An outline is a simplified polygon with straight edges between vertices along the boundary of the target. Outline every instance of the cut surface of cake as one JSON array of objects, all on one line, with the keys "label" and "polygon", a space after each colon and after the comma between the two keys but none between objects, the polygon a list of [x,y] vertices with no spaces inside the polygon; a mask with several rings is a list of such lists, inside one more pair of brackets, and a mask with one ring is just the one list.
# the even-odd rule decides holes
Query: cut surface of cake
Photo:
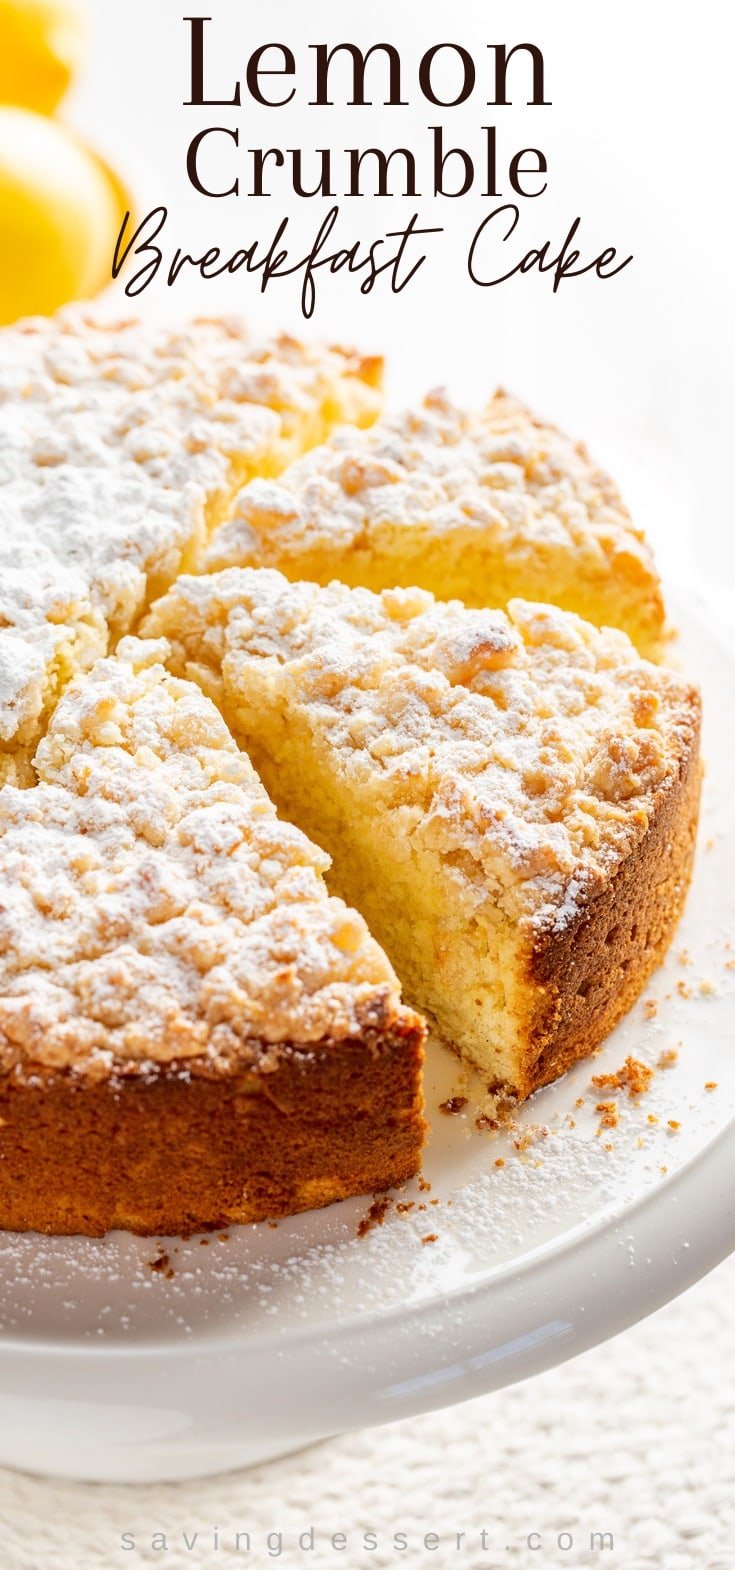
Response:
[{"label": "cut surface of cake", "polygon": [[417,1171],[424,1134],[420,1080],[424,1024],[402,1003],[394,971],[360,916],[328,893],[323,876],[329,860],[301,831],[281,821],[247,757],[238,750],[221,717],[197,687],[165,671],[166,645],[127,637],[117,652],[68,686],[36,755],[37,786],[0,792],[0,1227],[96,1235],[118,1226],[142,1233],[189,1231],[285,1214],[399,1182]]},{"label": "cut surface of cake", "polygon": [[595,623],[624,629],[643,655],[654,658],[660,654],[665,620],[661,587],[644,535],[634,525],[613,481],[591,461],[584,448],[534,416],[517,400],[498,392],[480,415],[463,413],[437,392],[415,411],[382,420],[366,432],[339,428],[329,442],[295,463],[277,480],[255,479],[238,496],[231,518],[216,531],[200,562],[207,571],[236,565],[275,567],[290,578],[327,583],[333,579],[373,589],[419,585],[446,600],[457,597],[470,606],[504,606],[514,597],[552,602]]},{"label": "cut surface of cake", "polygon": [[250,753],[278,807],[320,842],[333,858],[332,886],[360,910],[395,965],[410,1002],[428,1013],[444,1039],[480,1068],[488,1085],[524,1097],[594,1048],[631,1004],[668,945],[689,881],[699,800],[699,700],[695,688],[638,656],[624,633],[603,631],[560,609],[513,600],[507,614],[436,601],[421,589],[368,590],[290,582],[273,570],[232,569],[207,577],[183,577],[149,615],[146,630],[170,639],[175,667],[207,688]]},{"label": "cut surface of cake", "polygon": [[31,320],[0,331],[0,779],[29,783],[32,753],[65,683],[131,629],[150,594],[159,594],[188,562],[223,515],[236,490],[254,474],[274,474],[312,443],[323,441],[337,421],[367,422],[377,415],[380,363],[345,350],[303,345],[285,336],[258,341],[236,320],[200,321],[179,328],[133,323],[102,325],[74,310],[49,320]]}]

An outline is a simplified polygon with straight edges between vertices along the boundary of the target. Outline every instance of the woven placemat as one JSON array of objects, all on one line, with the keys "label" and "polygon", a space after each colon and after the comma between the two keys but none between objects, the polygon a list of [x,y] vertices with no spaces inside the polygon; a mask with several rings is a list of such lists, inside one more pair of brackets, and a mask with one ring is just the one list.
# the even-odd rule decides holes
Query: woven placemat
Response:
[{"label": "woven placemat", "polygon": [[735,1257],[683,1297],[612,1342],[525,1384],[435,1414],[344,1437],[256,1469],[194,1483],[123,1487],[65,1484],[0,1470],[0,1567],[4,1570],[106,1570],[111,1567],[162,1565],[168,1570],[229,1570],[273,1564],[309,1570],[423,1565],[461,1570],[546,1570],[550,1566],[608,1566],[610,1570],[735,1570]]}]

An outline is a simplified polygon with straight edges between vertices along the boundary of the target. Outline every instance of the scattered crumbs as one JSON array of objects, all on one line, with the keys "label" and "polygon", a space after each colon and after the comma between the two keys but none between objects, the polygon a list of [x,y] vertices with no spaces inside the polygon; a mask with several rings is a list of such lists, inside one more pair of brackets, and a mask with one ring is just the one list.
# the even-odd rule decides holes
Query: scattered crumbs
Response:
[{"label": "scattered crumbs", "polygon": [[679,1121],[673,1119],[669,1119],[667,1123],[667,1127],[674,1131],[680,1130],[681,1125]]},{"label": "scattered crumbs", "polygon": [[593,1076],[591,1082],[598,1089],[626,1090],[630,1097],[638,1097],[649,1089],[653,1076],[653,1069],[631,1056],[628,1055],[622,1068],[615,1072]]},{"label": "scattered crumbs", "polygon": [[679,1054],[677,1048],[669,1048],[662,1051],[658,1059],[657,1066],[661,1069],[666,1069],[671,1067],[677,1062]]},{"label": "scattered crumbs", "polygon": [[395,1208],[398,1214],[406,1214],[412,1210],[415,1206],[415,1201],[404,1201],[396,1204]]},{"label": "scattered crumbs", "polygon": [[222,1232],[218,1234],[218,1240],[224,1242],[228,1242],[230,1239],[230,1234],[226,1232]]},{"label": "scattered crumbs", "polygon": [[714,847],[715,843],[715,839],[711,835],[705,842],[705,851],[711,851]]},{"label": "scattered crumbs", "polygon": [[439,1111],[447,1116],[451,1116],[459,1114],[467,1104],[468,1098],[462,1095],[457,1095],[449,1098],[439,1105]]},{"label": "scattered crumbs", "polygon": [[660,1166],[659,1170],[662,1175],[666,1175],[668,1171],[668,1166],[664,1164]]},{"label": "scattered crumbs", "polygon": [[692,992],[691,986],[683,980],[681,978],[676,984],[676,989],[678,993],[682,998],[687,999],[691,998]]},{"label": "scattered crumbs", "polygon": [[505,1165],[505,1159],[501,1157],[497,1157],[495,1161],[496,1168],[503,1168]]},{"label": "scattered crumbs", "polygon": [[385,1194],[376,1195],[365,1215],[358,1224],[357,1237],[363,1237],[376,1226],[381,1225],[392,1202],[390,1196]]},{"label": "scattered crumbs", "polygon": [[641,1149],[645,1148],[645,1142],[642,1136],[638,1135],[636,1142],[636,1148]]},{"label": "scattered crumbs", "polygon": [[199,1239],[200,1246],[208,1246],[209,1242],[209,1238],[203,1237]]},{"label": "scattered crumbs", "polygon": [[278,1226],[278,1222],[274,1220],[268,1220],[268,1228],[275,1230]]},{"label": "scattered crumbs", "polygon": [[657,1116],[653,1113],[649,1113],[647,1117],[648,1124],[658,1124],[659,1120]]},{"label": "scattered crumbs", "polygon": [[604,1149],[608,1152],[612,1152],[614,1147],[611,1142],[605,1142]]},{"label": "scattered crumbs", "polygon": [[699,984],[699,991],[702,996],[712,996],[716,995],[716,989],[714,983],[708,979],[702,979]]},{"label": "scattered crumbs", "polygon": [[576,1099],[574,1106],[578,1109],[581,1108],[585,1105],[585,1099],[582,1095]]},{"label": "scattered crumbs", "polygon": [[534,1124],[528,1126],[514,1141],[515,1148],[520,1152],[524,1152],[531,1148],[539,1139],[543,1139],[549,1136],[550,1130],[548,1126],[543,1124]]},{"label": "scattered crumbs", "polygon": [[704,1084],[704,1090],[711,1092],[718,1088],[718,1082],[713,1081],[709,1081]]},{"label": "scattered crumbs", "polygon": [[437,1206],[440,1204],[440,1200],[437,1198],[432,1198],[429,1203],[433,1206]]},{"label": "scattered crumbs", "polygon": [[148,1267],[152,1272],[161,1273],[168,1281],[174,1277],[174,1271],[171,1266],[168,1252],[161,1252],[154,1260],[148,1261]]},{"label": "scattered crumbs", "polygon": [[652,998],[645,1001],[643,1012],[645,1019],[650,1020],[654,1019],[658,1012],[658,1001]]},{"label": "scattered crumbs", "polygon": [[421,1175],[418,1176],[418,1187],[421,1192],[429,1192],[431,1189],[431,1183]]},{"label": "scattered crumbs", "polygon": [[516,1113],[518,1104],[516,1098],[503,1093],[497,1093],[490,1091],[484,1099],[475,1119],[475,1127],[480,1130],[496,1130],[501,1128],[513,1131],[517,1128]]},{"label": "scattered crumbs", "polygon": [[576,1121],[571,1114],[567,1114],[565,1119],[565,1123],[568,1128],[572,1129],[576,1128]]},{"label": "scattered crumbs", "polygon": [[419,1203],[417,1207],[418,1211],[423,1212],[427,1211],[427,1205],[424,1203]]},{"label": "scattered crumbs", "polygon": [[434,1233],[430,1233],[422,1236],[421,1241],[422,1245],[434,1243],[438,1240],[438,1234]]},{"label": "scattered crumbs", "polygon": [[618,1126],[620,1120],[619,1116],[618,1103],[614,1100],[597,1102],[595,1110],[601,1114],[601,1118],[598,1135],[603,1128],[613,1128]]},{"label": "scattered crumbs", "polygon": [[685,948],[680,950],[677,957],[680,965],[684,967],[689,965],[691,962],[689,951]]}]

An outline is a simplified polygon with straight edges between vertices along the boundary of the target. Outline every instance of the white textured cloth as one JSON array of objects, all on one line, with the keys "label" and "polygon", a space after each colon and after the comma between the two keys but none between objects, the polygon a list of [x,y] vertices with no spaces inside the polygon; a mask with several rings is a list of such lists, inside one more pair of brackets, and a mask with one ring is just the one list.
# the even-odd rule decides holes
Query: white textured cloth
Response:
[{"label": "white textured cloth", "polygon": [[[107,1570],[112,1567],[163,1565],[168,1570],[219,1570],[276,1564],[295,1570],[426,1565],[457,1570],[547,1570],[551,1566],[608,1566],[610,1570],[735,1570],[735,1256],[682,1298],[613,1342],[527,1383],[442,1412],[334,1440],[256,1469],[198,1482],[126,1487],[55,1483],[0,1470],[0,1565],[3,1570]],[[604,1544],[592,1534],[613,1534]]]}]

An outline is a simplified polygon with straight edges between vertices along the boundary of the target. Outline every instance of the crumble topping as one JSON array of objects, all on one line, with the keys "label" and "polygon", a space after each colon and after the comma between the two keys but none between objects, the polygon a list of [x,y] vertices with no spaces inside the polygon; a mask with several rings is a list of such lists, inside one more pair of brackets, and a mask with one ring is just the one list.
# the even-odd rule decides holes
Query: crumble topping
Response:
[{"label": "crumble topping", "polygon": [[37,753],[38,786],[27,791],[5,786],[0,844],[0,1065],[25,1062],[106,1070],[118,1063],[255,1057],[254,1042],[314,1042],[388,1024],[399,1010],[398,986],[391,967],[360,916],[328,894],[322,876],[330,860],[298,830],[279,819],[248,758],[239,751],[216,710],[195,686],[165,671],[166,644],[126,638],[118,651],[66,690]]},{"label": "crumble topping", "polygon": [[537,419],[518,400],[499,390],[480,415],[459,410],[438,390],[417,409],[381,421],[368,432],[338,428],[328,443],[300,459],[279,479],[255,478],[240,492],[231,518],[217,531],[204,558],[209,571],[232,565],[279,565],[316,552],[394,551],[403,544],[418,556],[432,541],[456,538],[457,551],[480,537],[512,567],[519,554],[565,550],[573,556],[575,571],[615,572],[623,581],[650,591],[653,619],[663,625],[663,610],[659,582],[643,532],[635,526],[613,481],[591,461],[584,447]]},{"label": "crumble topping", "polygon": [[27,321],[0,333],[0,750],[37,742],[45,716],[72,675],[108,651],[109,639],[131,629],[151,587],[160,593],[255,466],[272,472],[300,453],[307,442],[322,440],[336,419],[364,421],[376,416],[378,364],[342,350],[305,346],[285,336],[257,342],[237,320],[200,321],[178,328],[130,323],[103,325],[72,309],[54,318]]},{"label": "crumble topping", "polygon": [[303,713],[348,774],[364,783],[378,782],[384,804],[402,815],[406,837],[416,830],[484,897],[489,888],[511,916],[559,928],[573,918],[587,894],[640,841],[649,826],[661,791],[674,782],[697,730],[697,692],[668,672],[640,659],[625,634],[593,627],[574,615],[546,606],[512,600],[507,612],[468,610],[458,602],[439,602],[423,590],[368,590],[290,582],[273,570],[231,569],[210,577],[183,577],[149,615],[147,629],[171,638],[176,667],[208,683],[235,723],[257,738],[262,707]]}]

